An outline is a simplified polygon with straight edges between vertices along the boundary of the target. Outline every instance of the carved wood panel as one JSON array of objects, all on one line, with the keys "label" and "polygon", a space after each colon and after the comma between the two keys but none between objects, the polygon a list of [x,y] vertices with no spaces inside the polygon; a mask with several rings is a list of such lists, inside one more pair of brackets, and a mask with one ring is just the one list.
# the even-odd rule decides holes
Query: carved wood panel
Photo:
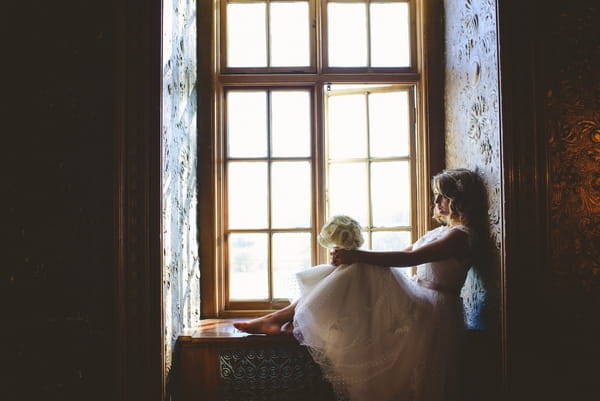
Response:
[{"label": "carved wood panel", "polygon": [[571,8],[565,5],[555,19],[546,24],[548,30],[541,55],[540,66],[544,65],[543,74],[545,98],[543,109],[544,128],[547,136],[549,232],[548,257],[553,286],[561,291],[580,292],[590,294],[600,289],[600,61],[600,27],[600,7],[590,3],[589,7]]}]

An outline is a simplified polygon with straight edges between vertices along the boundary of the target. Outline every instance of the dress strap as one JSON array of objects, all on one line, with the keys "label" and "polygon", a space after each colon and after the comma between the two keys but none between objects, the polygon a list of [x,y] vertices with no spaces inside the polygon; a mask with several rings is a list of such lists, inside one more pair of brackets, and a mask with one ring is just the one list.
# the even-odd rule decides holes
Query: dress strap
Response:
[{"label": "dress strap", "polygon": [[471,231],[467,226],[460,224],[458,225],[457,225],[449,227],[451,229],[456,229],[466,233],[466,234],[471,235]]}]

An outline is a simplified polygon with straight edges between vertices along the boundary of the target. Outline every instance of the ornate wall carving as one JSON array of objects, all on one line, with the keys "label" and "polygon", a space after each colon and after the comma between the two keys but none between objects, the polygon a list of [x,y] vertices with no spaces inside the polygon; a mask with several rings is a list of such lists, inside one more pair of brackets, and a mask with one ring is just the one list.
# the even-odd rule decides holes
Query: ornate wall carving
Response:
[{"label": "ornate wall carving", "polygon": [[200,278],[198,248],[197,217],[197,180],[196,176],[197,154],[197,112],[196,89],[197,70],[196,47],[196,2],[192,0],[164,0],[163,5],[163,85],[162,170],[163,206],[162,210],[163,240],[163,295],[165,366],[168,372],[171,366],[173,349],[177,338],[183,329],[195,326],[200,318]]},{"label": "ornate wall carving", "polygon": [[543,117],[547,138],[549,236],[548,243],[548,260],[554,289],[588,295],[600,289],[600,84],[598,68],[600,64],[599,24],[600,6],[591,4],[587,7],[571,8],[563,4],[556,18],[548,23],[540,63],[544,68],[543,89],[545,93],[543,108]]},{"label": "ornate wall carving", "polygon": [[470,270],[462,296],[464,302],[468,326],[478,328],[498,325],[500,247],[502,225],[501,220],[501,157],[498,62],[496,9],[496,0],[464,0],[454,1],[446,0],[445,4],[446,22],[446,80],[445,95],[446,117],[446,164],[448,168],[465,167],[478,171],[484,179],[488,191],[490,234],[492,251],[488,261]]}]

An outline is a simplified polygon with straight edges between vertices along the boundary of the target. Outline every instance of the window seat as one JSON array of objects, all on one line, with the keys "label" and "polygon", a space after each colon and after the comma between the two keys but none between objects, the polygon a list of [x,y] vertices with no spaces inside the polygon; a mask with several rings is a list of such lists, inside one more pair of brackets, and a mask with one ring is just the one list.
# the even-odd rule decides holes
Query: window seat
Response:
[{"label": "window seat", "polygon": [[202,321],[199,327],[187,330],[178,338],[172,376],[174,381],[172,391],[174,401],[299,401],[312,400],[327,401],[335,399],[330,386],[323,378],[320,369],[314,362],[305,348],[300,345],[292,335],[273,336],[253,335],[241,332],[232,326],[233,321],[247,319],[207,319]]},{"label": "window seat", "polygon": [[[231,323],[245,319],[206,319],[196,328],[187,330],[178,338],[174,362],[169,384],[172,401],[335,401],[330,385],[323,378],[319,367],[314,362],[305,348],[300,345],[292,335],[272,336],[252,335],[238,331]],[[484,330],[468,330],[464,352],[463,383],[464,400],[492,399],[498,388],[499,368],[495,343]]]}]

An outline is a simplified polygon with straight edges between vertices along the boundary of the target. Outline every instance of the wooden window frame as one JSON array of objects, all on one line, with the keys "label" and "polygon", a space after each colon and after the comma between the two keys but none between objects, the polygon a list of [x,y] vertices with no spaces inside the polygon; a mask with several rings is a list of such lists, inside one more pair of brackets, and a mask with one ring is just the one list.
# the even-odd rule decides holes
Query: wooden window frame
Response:
[{"label": "wooden window frame", "polygon": [[[221,162],[220,157],[222,149],[214,134],[223,128],[222,116],[219,112],[225,87],[232,85],[246,86],[261,85],[288,87],[313,85],[317,86],[329,83],[398,83],[414,85],[416,93],[416,133],[414,146],[416,162],[413,171],[413,184],[417,191],[414,201],[416,218],[413,224],[416,228],[414,235],[419,236],[430,228],[430,199],[429,188],[430,172],[440,170],[444,163],[443,144],[443,112],[442,108],[443,86],[441,23],[434,15],[440,15],[440,5],[432,0],[411,0],[411,30],[413,37],[411,68],[323,68],[324,59],[312,49],[316,69],[315,73],[271,68],[263,68],[241,73],[239,69],[224,69],[218,62],[217,51],[224,51],[215,32],[223,33],[220,19],[224,0],[214,0],[211,4],[199,5],[198,15],[199,21],[198,49],[205,52],[209,49],[211,56],[199,59],[199,113],[198,117],[199,137],[199,208],[201,275],[201,314],[203,318],[249,316],[265,313],[269,309],[259,309],[230,311],[226,309],[225,294],[222,282],[224,276],[223,241],[217,238],[222,223],[217,214],[221,181],[214,173],[215,165]],[[320,194],[315,194],[317,198],[313,219],[316,226],[323,221],[323,206]],[[315,154],[315,177],[322,177],[322,155]],[[269,72],[286,72],[275,76],[269,76]],[[313,18],[323,18],[323,9]],[[316,41],[325,40],[316,32]],[[315,124],[323,126],[317,117]]]},{"label": "wooden window frame", "polygon": [[[221,251],[217,256],[218,261],[216,268],[220,277],[225,282],[221,284],[222,299],[220,299],[222,316],[229,316],[252,315],[270,310],[279,309],[289,304],[288,300],[275,299],[268,301],[240,300],[230,301],[228,287],[223,284],[229,281],[228,262],[226,248],[228,242],[224,237],[221,242],[225,245],[221,247]],[[217,214],[217,229],[219,233],[228,232],[244,232],[248,230],[232,229],[227,230],[225,221],[227,217],[226,206],[227,182],[225,162],[216,163],[213,169],[216,173],[218,187],[215,195]],[[224,93],[227,90],[264,90],[268,92],[299,89],[310,91],[312,110],[314,115],[315,87],[303,85],[285,85],[247,86],[237,84],[220,86]],[[265,161],[269,164],[280,161],[288,161],[311,160],[311,174],[312,182],[318,179],[317,167],[315,161],[316,157],[312,157],[316,147],[311,137],[311,155],[304,157],[273,157],[269,155],[258,159]],[[274,233],[293,232],[307,232],[303,229],[287,229],[269,227],[261,229],[250,229],[251,233],[265,233],[271,237]],[[214,139],[217,144],[217,155],[225,155],[226,151],[225,135],[219,135],[215,132]],[[313,185],[312,202],[316,202],[321,197],[319,191],[315,191],[315,186],[319,189],[319,185]],[[315,221],[320,221],[313,211],[310,219],[312,228]],[[314,255],[310,263],[315,264],[319,258]],[[310,247],[315,248],[316,243],[312,243]],[[314,230],[310,230],[315,239]],[[310,125],[316,125],[313,120]],[[235,157],[227,160],[236,160]],[[225,100],[223,95],[220,100]],[[268,183],[269,189],[272,184]],[[253,160],[252,157],[246,160]]]}]

